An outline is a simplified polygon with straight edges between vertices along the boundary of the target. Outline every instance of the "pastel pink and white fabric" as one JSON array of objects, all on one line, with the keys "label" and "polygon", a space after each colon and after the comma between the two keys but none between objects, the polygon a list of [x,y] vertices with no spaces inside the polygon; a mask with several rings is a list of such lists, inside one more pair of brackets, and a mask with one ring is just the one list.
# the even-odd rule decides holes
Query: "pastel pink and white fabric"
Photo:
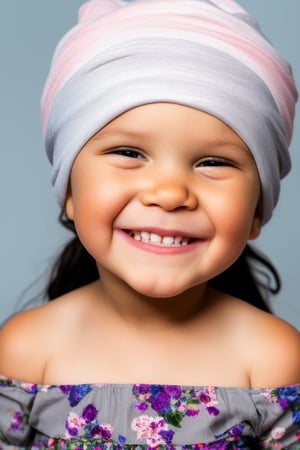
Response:
[{"label": "pastel pink and white fabric", "polygon": [[63,205],[70,172],[74,159],[84,144],[99,130],[118,115],[137,105],[162,101],[184,104],[210,113],[221,119],[235,130],[247,144],[255,159],[262,184],[263,208],[263,222],[268,221],[278,200],[281,178],[287,174],[290,168],[288,148],[291,140],[297,92],[290,67],[260,31],[257,21],[233,0],[137,0],[128,2],[120,0],[90,0],[80,8],[78,24],[66,34],[56,49],[42,100],[42,118],[47,154],[53,166],[53,182],[60,204]]}]

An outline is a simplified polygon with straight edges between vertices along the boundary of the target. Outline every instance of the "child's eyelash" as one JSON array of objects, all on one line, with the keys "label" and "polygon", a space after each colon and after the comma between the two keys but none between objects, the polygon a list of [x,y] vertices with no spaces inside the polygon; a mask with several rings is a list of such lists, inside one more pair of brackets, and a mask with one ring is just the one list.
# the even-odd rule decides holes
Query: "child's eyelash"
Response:
[{"label": "child's eyelash", "polygon": [[116,154],[130,158],[141,159],[145,159],[141,152],[139,150],[130,148],[131,147],[119,147],[110,150],[109,153],[114,154]]},{"label": "child's eyelash", "polygon": [[[232,161],[228,159],[220,157],[207,157],[200,160],[196,165],[196,167],[236,167],[236,164]],[[118,147],[110,149],[108,153],[112,154],[116,154],[128,158],[143,160],[145,159],[144,155],[142,154],[140,150],[133,148],[123,146],[125,147]]]},{"label": "child's eyelash", "polygon": [[234,167],[238,166],[232,161],[224,158],[216,157],[208,157],[204,159],[203,159],[197,163],[197,167],[220,167],[225,166]]}]

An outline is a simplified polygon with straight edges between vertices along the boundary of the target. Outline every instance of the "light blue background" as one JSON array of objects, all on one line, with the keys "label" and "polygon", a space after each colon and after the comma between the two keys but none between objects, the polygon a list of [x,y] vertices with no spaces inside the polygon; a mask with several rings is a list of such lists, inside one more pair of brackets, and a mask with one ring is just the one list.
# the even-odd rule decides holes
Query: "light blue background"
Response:
[{"label": "light blue background", "polygon": [[[28,299],[38,293],[43,286],[44,276],[48,271],[53,257],[69,236],[57,223],[58,210],[49,181],[50,173],[48,162],[44,154],[41,133],[39,110],[40,95],[54,48],[58,40],[75,22],[78,8],[83,2],[78,0],[26,0],[5,0],[1,6],[0,19],[0,45],[1,63],[0,104],[1,148],[0,152],[1,244],[0,323],[4,320]],[[299,127],[300,119],[298,113],[291,152],[294,166],[293,171],[283,183],[281,199],[270,224],[266,226],[257,244],[273,261],[281,273],[283,284],[282,294],[274,298],[273,303],[276,313],[300,328],[299,280],[300,276],[299,263],[300,245],[299,232],[300,144]],[[241,4],[258,17],[264,32],[292,64],[297,82],[300,88],[300,63],[299,56],[300,33],[299,28],[300,0],[240,0]],[[39,283],[31,288],[20,301],[20,295],[36,278],[41,278]]]}]

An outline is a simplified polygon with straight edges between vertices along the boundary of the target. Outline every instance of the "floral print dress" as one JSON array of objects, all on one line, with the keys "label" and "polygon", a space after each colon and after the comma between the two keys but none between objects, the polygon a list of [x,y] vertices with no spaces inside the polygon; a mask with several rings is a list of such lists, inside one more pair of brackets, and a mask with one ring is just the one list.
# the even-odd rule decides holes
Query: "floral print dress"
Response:
[{"label": "floral print dress", "polygon": [[274,389],[259,389],[185,386],[145,384],[92,384],[70,385],[39,385],[17,382],[0,376],[0,449],[24,448],[39,449],[81,449],[150,450],[154,449],[175,450],[218,449],[222,450],[241,449],[287,449],[300,450],[300,385]]}]

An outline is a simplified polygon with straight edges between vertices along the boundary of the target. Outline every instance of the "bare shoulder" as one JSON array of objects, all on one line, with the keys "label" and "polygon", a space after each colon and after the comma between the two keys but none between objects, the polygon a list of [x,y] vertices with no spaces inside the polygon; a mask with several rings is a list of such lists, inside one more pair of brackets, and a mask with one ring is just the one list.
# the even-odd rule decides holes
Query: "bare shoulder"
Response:
[{"label": "bare shoulder", "polygon": [[25,381],[29,381],[36,382],[37,374],[42,371],[43,362],[42,351],[44,340],[46,319],[43,307],[40,307],[17,314],[6,323],[0,332],[0,373],[8,377]]},{"label": "bare shoulder", "polygon": [[247,348],[248,355],[252,362],[251,377],[251,385],[255,387],[274,387],[285,386],[300,383],[300,333],[291,325],[285,321],[271,314],[263,312],[254,308],[250,307],[245,328],[246,332]]},{"label": "bare shoulder", "polygon": [[231,349],[239,360],[248,380],[249,386],[257,388],[271,387],[281,387],[300,383],[300,333],[290,324],[272,314],[263,311],[240,299],[213,291],[216,301],[216,308],[215,315],[219,315],[219,323],[218,330],[223,329],[225,334],[225,338],[229,341]]},{"label": "bare shoulder", "polygon": [[76,294],[66,296],[41,306],[19,313],[10,319],[3,327],[0,331],[0,374],[13,379],[37,383],[41,383],[43,379],[43,374],[46,366],[53,353],[58,347],[63,345],[64,338],[74,326],[74,316],[79,307],[76,307]]}]

